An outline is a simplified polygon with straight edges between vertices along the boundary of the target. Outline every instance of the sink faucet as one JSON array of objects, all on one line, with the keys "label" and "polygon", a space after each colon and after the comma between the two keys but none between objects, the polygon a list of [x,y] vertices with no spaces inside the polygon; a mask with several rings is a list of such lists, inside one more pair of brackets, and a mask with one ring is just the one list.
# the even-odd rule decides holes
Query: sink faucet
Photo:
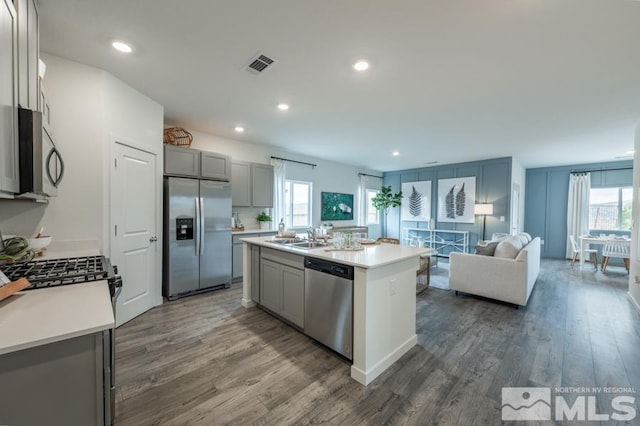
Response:
[{"label": "sink faucet", "polygon": [[311,227],[310,226],[307,230],[308,240],[311,241],[315,241],[316,239],[316,237],[315,228]]}]

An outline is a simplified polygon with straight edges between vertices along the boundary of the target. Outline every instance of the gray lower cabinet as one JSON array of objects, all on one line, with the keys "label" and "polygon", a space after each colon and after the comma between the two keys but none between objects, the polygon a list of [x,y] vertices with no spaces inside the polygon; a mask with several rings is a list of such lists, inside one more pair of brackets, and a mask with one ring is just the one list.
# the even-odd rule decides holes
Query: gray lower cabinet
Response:
[{"label": "gray lower cabinet", "polygon": [[164,171],[165,175],[192,177],[198,177],[228,181],[232,179],[231,170],[231,157],[221,154],[164,144]]},{"label": "gray lower cabinet", "polygon": [[270,249],[262,248],[260,266],[260,304],[266,308],[297,326],[303,329],[304,325],[304,269],[303,257],[282,252],[278,253]]},{"label": "gray lower cabinet", "polygon": [[17,16],[12,0],[0,0],[0,112],[0,170],[0,198],[3,194],[11,194],[19,192],[18,139],[17,133],[18,125],[17,109],[18,101],[18,50]]},{"label": "gray lower cabinet", "polygon": [[270,236],[274,236],[278,233],[274,231],[275,232],[248,233],[250,234],[235,235],[233,236],[232,259],[232,280],[236,281],[242,279],[243,275],[243,244],[241,240],[242,238],[265,237]]},{"label": "gray lower cabinet", "polygon": [[89,425],[104,425],[110,417],[105,418],[105,408],[108,400],[105,394],[105,335],[101,332],[43,345],[0,356],[0,425],[46,425],[50,426]]},{"label": "gray lower cabinet", "polygon": [[232,250],[232,279],[235,280],[242,278],[243,274],[243,243],[234,243]]},{"label": "gray lower cabinet", "polygon": [[232,164],[232,205],[235,207],[252,207],[269,208],[273,207],[273,197],[274,175],[273,166],[264,164],[235,161]]},{"label": "gray lower cabinet", "polygon": [[281,314],[284,318],[301,327],[305,326],[304,325],[304,270],[294,268],[284,265],[281,266],[282,288],[282,305]]},{"label": "gray lower cabinet", "polygon": [[274,312],[279,314],[282,310],[282,304],[283,292],[281,272],[281,264],[265,259],[261,259],[260,276],[260,304]]}]

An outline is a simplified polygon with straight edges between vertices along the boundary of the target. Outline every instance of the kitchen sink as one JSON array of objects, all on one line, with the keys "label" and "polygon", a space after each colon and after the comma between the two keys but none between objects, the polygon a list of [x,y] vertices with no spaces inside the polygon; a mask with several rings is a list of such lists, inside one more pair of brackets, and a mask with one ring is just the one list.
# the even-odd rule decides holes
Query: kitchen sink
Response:
[{"label": "kitchen sink", "polygon": [[299,242],[286,244],[286,246],[290,247],[306,249],[311,249],[321,247],[325,247],[327,244],[323,242],[313,241],[302,241],[304,242]]},{"label": "kitchen sink", "polygon": [[295,243],[299,243],[303,242],[306,243],[308,242],[299,238],[289,239],[283,238],[281,239],[277,239],[265,240],[266,242],[274,244],[285,245],[289,245]]}]

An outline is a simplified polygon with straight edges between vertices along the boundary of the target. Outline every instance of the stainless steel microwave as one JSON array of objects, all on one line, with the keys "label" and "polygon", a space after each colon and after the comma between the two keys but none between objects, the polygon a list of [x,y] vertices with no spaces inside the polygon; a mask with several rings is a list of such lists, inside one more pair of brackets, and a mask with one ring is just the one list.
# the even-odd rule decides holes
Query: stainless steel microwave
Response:
[{"label": "stainless steel microwave", "polygon": [[49,130],[43,127],[41,112],[19,108],[19,156],[20,178],[20,193],[19,197],[24,198],[42,199],[57,195],[57,189],[64,174],[64,163],[62,157],[55,144]]}]

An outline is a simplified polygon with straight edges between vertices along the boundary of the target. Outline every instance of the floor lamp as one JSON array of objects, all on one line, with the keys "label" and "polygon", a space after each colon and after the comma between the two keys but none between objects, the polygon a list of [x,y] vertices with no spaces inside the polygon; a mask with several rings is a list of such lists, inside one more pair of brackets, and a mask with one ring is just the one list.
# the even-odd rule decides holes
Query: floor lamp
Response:
[{"label": "floor lamp", "polygon": [[483,217],[482,236],[482,240],[485,240],[486,217],[488,215],[492,215],[493,213],[493,204],[489,203],[484,203],[486,204],[475,204],[475,206],[474,211],[475,215],[482,215]]}]

